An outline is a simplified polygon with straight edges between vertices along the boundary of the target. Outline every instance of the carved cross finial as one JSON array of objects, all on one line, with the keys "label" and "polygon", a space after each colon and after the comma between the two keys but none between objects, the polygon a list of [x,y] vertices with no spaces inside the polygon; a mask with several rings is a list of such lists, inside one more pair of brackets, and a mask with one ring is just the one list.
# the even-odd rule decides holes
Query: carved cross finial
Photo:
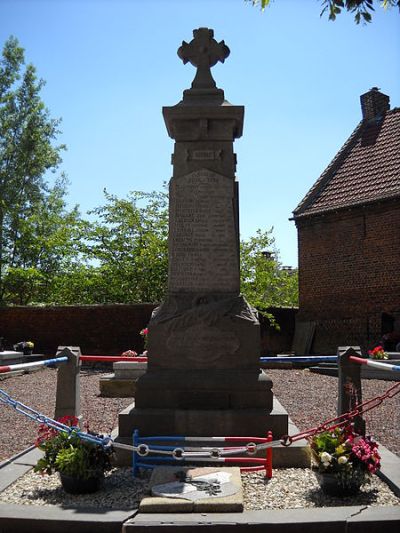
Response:
[{"label": "carved cross finial", "polygon": [[192,89],[214,89],[216,85],[210,70],[218,61],[224,62],[229,55],[230,51],[223,41],[218,43],[214,38],[214,33],[212,29],[204,28],[200,28],[193,31],[194,38],[190,43],[182,42],[182,46],[178,50],[178,55],[182,60],[185,65],[189,61],[193,66],[197,67],[196,75],[192,83]]}]

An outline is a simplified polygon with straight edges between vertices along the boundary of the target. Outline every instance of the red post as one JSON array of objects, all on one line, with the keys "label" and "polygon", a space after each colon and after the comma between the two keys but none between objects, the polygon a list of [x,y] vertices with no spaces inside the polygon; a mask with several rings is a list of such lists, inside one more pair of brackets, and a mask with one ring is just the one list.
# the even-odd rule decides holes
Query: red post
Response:
[{"label": "red post", "polygon": [[[266,448],[265,469],[267,478],[270,479],[272,478],[272,447],[268,447],[270,448]],[[268,431],[267,434],[267,442],[272,442],[273,438],[272,431]]]}]

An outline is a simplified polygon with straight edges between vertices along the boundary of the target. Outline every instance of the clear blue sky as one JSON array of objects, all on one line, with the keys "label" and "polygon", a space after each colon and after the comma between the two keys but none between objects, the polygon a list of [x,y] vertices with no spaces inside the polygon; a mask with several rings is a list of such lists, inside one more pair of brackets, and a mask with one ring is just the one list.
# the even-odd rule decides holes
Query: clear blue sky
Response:
[{"label": "clear blue sky", "polygon": [[188,64],[184,66],[175,53],[182,40],[191,41],[193,28],[213,27],[217,41],[224,39],[231,50],[230,58],[213,69],[214,77],[231,103],[246,106],[244,136],[235,143],[240,187],[241,237],[249,237],[259,228],[273,228],[283,265],[297,265],[297,237],[294,223],[287,221],[293,210],[361,119],[359,96],[375,85],[390,96],[392,107],[400,106],[400,17],[397,8],[385,13],[378,5],[371,25],[355,25],[352,14],[342,14],[335,23],[320,18],[320,0],[276,0],[264,13],[241,0],[0,0],[0,44],[10,35],[15,35],[26,50],[26,58],[36,66],[39,76],[47,81],[42,96],[53,117],[62,117],[60,141],[69,146],[61,164],[70,181],[69,203],[79,204],[83,213],[103,202],[103,188],[122,197],[130,190],[159,190],[171,174],[170,157],[174,142],[168,137],[161,114],[161,107],[176,104],[193,79],[194,69]]}]

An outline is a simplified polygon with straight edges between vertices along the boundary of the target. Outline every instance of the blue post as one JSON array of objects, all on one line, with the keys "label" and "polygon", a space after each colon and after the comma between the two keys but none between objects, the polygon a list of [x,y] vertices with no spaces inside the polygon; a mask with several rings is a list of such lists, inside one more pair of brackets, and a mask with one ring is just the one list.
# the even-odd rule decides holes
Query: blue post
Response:
[{"label": "blue post", "polygon": [[[134,449],[132,456],[132,460],[133,476],[137,478],[138,472],[138,465],[137,467],[138,460],[138,456],[135,450]],[[136,449],[139,443],[139,430],[135,429],[133,433],[133,445]]]}]

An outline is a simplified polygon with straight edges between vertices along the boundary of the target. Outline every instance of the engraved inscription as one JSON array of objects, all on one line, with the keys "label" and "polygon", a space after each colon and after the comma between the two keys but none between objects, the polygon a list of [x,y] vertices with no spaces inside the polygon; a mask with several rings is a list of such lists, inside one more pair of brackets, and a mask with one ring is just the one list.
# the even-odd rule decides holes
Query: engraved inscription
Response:
[{"label": "engraved inscription", "polygon": [[201,368],[209,366],[228,354],[231,356],[236,353],[240,346],[240,340],[233,331],[222,330],[216,327],[206,325],[201,322],[197,324],[171,332],[167,340],[167,348],[184,360],[184,358],[190,359],[192,368]]},{"label": "engraved inscription", "polygon": [[234,208],[234,180],[208,170],[203,169],[171,181],[170,188],[170,223],[169,246],[169,291],[198,291],[239,292],[238,242]]},{"label": "engraved inscription", "polygon": [[221,158],[222,150],[192,150],[194,151],[189,151],[189,159],[192,160],[220,160]]}]

